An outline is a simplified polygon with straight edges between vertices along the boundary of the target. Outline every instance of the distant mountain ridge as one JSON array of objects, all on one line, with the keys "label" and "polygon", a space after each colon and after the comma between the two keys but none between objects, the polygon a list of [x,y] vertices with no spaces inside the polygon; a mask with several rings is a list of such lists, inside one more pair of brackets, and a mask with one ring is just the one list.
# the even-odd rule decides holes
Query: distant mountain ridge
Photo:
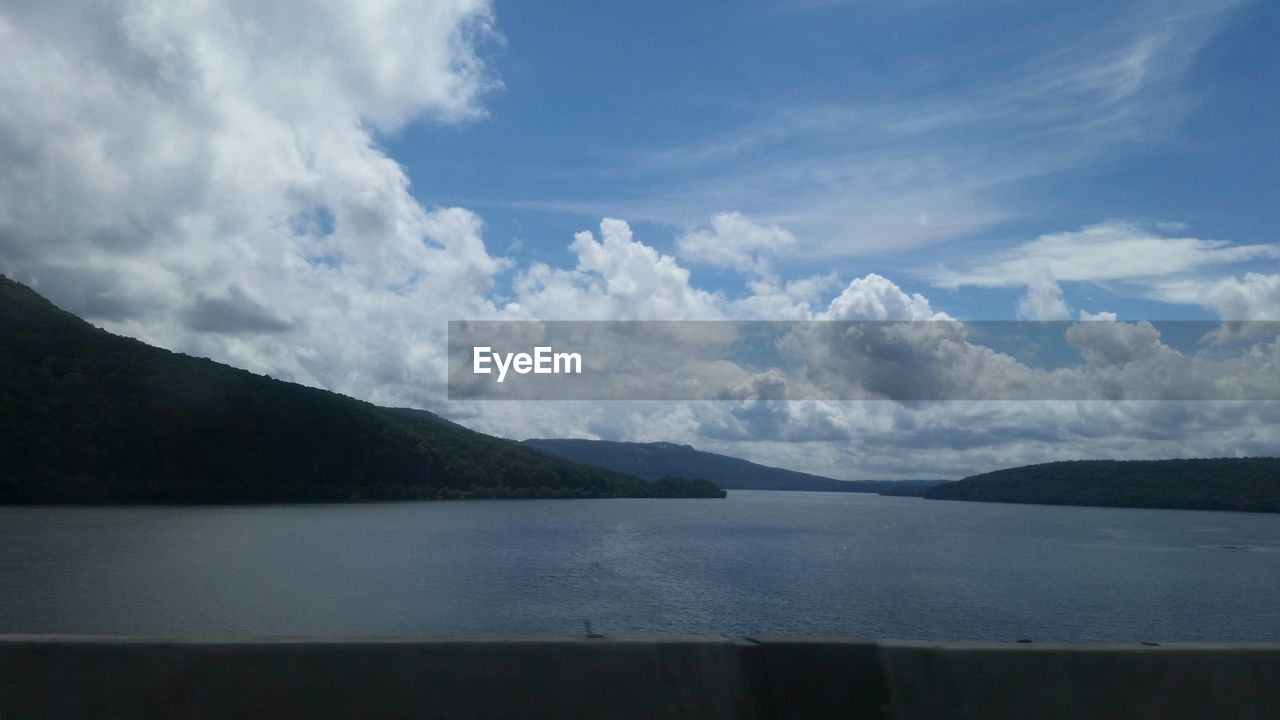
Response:
[{"label": "distant mountain ridge", "polygon": [[514,442],[481,434],[423,410],[383,408],[339,394],[261,376],[209,360],[175,353],[108,333],[59,308],[26,286],[0,276],[0,503],[236,502],[321,501],[418,498],[529,497],[723,497],[723,492],[707,482],[676,478],[653,482],[548,455]]},{"label": "distant mountain ridge", "polygon": [[926,480],[887,481],[883,480],[846,481],[795,471],[762,465],[739,458],[697,450],[691,446],[665,442],[642,443],[576,439],[530,439],[523,442],[527,446],[569,459],[606,468],[645,479],[651,479],[672,474],[706,479],[727,490],[790,490],[900,494],[923,494],[924,490],[944,481]]},{"label": "distant mountain ridge", "polygon": [[930,489],[924,496],[929,499],[1143,508],[1280,512],[1280,457],[1133,461],[1093,460],[1048,463],[1000,470],[977,475]]}]

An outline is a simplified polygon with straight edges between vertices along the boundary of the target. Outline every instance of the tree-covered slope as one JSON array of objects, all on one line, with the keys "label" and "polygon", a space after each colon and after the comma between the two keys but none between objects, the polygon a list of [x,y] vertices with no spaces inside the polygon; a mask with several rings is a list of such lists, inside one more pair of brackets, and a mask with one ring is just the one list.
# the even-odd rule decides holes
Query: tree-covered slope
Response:
[{"label": "tree-covered slope", "polygon": [[690,446],[664,442],[638,443],[571,439],[531,439],[524,442],[528,446],[566,458],[607,468],[638,477],[652,479],[668,475],[679,475],[704,478],[726,489],[831,491],[877,493],[889,488],[897,488],[902,492],[910,489],[929,487],[942,481],[845,481],[757,464],[738,458],[697,450]]},{"label": "tree-covered slope", "polygon": [[518,443],[480,434],[423,411],[382,408],[337,394],[265,377],[207,360],[170,352],[100,330],[55,306],[25,286],[0,276],[0,503],[205,502],[279,501],[454,497],[722,496],[722,492],[705,482],[677,480],[656,484],[537,452]]},{"label": "tree-covered slope", "polygon": [[1049,463],[1001,470],[977,475],[930,489],[925,498],[975,501],[1152,508],[1280,512],[1280,458],[1255,458],[1189,459],[1146,461],[1081,461]]}]

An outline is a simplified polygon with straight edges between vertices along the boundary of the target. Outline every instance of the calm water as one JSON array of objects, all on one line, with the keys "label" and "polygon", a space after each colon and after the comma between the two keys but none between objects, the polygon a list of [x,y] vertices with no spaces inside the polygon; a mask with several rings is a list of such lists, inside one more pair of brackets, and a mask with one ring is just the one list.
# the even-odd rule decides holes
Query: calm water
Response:
[{"label": "calm water", "polygon": [[0,508],[0,631],[218,637],[272,635],[393,635],[581,632],[583,617],[605,633],[821,633],[921,639],[1154,640],[1280,641],[1280,515],[996,505],[845,494],[734,491],[727,500],[500,501],[202,508]]}]

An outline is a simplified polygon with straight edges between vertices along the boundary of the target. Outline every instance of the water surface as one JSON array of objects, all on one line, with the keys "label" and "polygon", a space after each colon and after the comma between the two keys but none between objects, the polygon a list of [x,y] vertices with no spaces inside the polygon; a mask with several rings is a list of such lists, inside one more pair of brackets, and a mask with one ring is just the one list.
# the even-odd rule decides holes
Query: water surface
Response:
[{"label": "water surface", "polygon": [[856,494],[732,491],[726,500],[544,500],[228,507],[0,508],[0,632],[75,633],[194,637],[580,633],[585,617],[604,633],[817,633],[918,639],[1082,641],[1280,641],[1280,515],[964,503]]}]

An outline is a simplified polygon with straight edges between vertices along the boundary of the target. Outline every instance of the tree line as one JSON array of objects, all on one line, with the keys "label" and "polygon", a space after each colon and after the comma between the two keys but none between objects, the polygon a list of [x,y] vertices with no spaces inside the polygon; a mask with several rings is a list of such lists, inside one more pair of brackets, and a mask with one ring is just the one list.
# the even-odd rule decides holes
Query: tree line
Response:
[{"label": "tree line", "polygon": [[345,396],[263,376],[204,359],[175,353],[103,331],[61,310],[25,286],[0,276],[0,503],[258,502],[507,497],[723,497],[723,492],[709,482],[681,477],[650,483],[623,474],[554,457],[510,441],[478,433],[425,412],[380,407]]}]

